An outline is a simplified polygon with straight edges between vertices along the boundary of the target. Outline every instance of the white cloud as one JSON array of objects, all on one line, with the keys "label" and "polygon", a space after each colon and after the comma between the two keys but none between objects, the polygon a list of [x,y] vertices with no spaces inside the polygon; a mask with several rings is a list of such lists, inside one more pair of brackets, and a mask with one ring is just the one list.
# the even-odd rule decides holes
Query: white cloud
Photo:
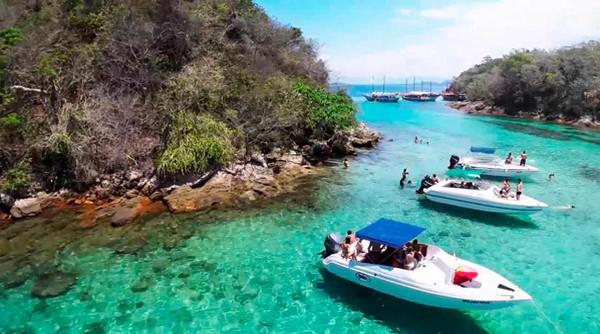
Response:
[{"label": "white cloud", "polygon": [[466,10],[469,7],[459,6],[450,6],[452,7],[426,9],[421,11],[420,14],[422,17],[430,19],[454,19],[459,18],[462,12]]},{"label": "white cloud", "polygon": [[404,8],[402,8],[398,10],[398,13],[403,16],[407,16],[412,14],[413,13],[412,9]]},{"label": "white cloud", "polygon": [[513,49],[528,48],[554,48],[600,38],[600,0],[499,0],[498,2],[422,10],[419,14],[428,19],[448,19],[447,24],[424,35],[412,35],[414,42],[408,45],[351,57],[347,54],[340,55],[328,50],[328,64],[331,70],[344,80],[352,82],[368,82],[372,76],[381,76],[385,74],[390,78],[398,80],[414,76],[427,79],[449,78],[481,61],[483,57],[489,55],[495,57],[508,53]]}]

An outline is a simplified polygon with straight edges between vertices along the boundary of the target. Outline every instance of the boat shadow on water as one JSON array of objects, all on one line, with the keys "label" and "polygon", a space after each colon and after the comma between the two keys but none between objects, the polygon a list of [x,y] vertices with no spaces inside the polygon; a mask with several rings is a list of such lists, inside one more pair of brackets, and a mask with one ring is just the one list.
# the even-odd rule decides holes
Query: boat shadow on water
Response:
[{"label": "boat shadow on water", "polygon": [[[416,333],[488,333],[476,321],[467,314],[460,311],[426,306],[394,298],[347,281],[337,277],[322,268],[320,270],[324,281],[316,286],[337,301],[342,303],[354,311],[362,313],[365,317],[382,323],[394,331]],[[359,326],[360,319],[355,323],[348,323],[348,327],[354,325]]]},{"label": "boat shadow on water", "polygon": [[505,227],[529,229],[538,229],[537,225],[531,221],[530,217],[522,217],[513,215],[485,212],[454,207],[443,204],[432,202],[423,198],[419,202],[422,207],[444,213],[453,217],[479,222],[489,225],[499,227]]}]

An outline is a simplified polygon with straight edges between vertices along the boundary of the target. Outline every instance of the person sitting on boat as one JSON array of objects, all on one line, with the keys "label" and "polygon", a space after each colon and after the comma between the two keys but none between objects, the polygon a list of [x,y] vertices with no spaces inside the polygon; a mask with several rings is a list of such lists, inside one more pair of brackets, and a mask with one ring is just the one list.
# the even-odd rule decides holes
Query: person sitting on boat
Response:
[{"label": "person sitting on boat", "polygon": [[348,230],[347,233],[347,237],[350,237],[351,243],[356,243],[357,241],[357,240],[356,236],[352,230]]},{"label": "person sitting on boat", "polygon": [[416,260],[414,256],[414,252],[412,251],[408,252],[407,252],[404,258],[403,264],[403,268],[406,270],[414,270],[416,266]]},{"label": "person sitting on boat", "polygon": [[348,230],[347,233],[347,237],[348,235],[351,239],[351,243],[355,246],[357,255],[358,255],[361,253],[365,253],[362,243],[361,244],[360,239],[357,238],[355,234],[352,230]]},{"label": "person sitting on boat", "polygon": [[435,185],[436,184],[440,182],[440,181],[436,174],[433,174],[432,177],[432,179]]},{"label": "person sitting on boat", "polygon": [[500,190],[500,196],[504,198],[507,198],[511,189],[511,186],[509,181],[507,177],[503,182],[502,186]]},{"label": "person sitting on boat", "polygon": [[519,177],[518,182],[516,188],[516,199],[519,200],[522,194],[523,188],[522,178],[521,180]]},{"label": "person sitting on boat", "polygon": [[526,151],[523,151],[520,157],[521,158],[520,161],[520,166],[525,166],[526,164],[527,156]]},{"label": "person sitting on boat", "polygon": [[512,164],[513,159],[512,152],[509,152],[509,153],[505,160],[505,164]]}]

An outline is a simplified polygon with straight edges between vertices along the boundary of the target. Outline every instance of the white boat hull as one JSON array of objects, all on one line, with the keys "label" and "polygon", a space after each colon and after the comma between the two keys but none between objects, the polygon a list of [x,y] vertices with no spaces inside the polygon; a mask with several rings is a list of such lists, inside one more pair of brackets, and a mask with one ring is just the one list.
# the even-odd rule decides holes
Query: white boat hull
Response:
[{"label": "white boat hull", "polygon": [[529,165],[522,166],[517,164],[506,164],[502,161],[496,158],[468,157],[461,160],[455,168],[471,172],[476,172],[476,173],[484,176],[499,177],[527,177],[535,174],[539,172],[539,169],[533,166]]},{"label": "white boat hull", "polygon": [[[467,288],[441,281],[430,281],[435,274],[428,275],[427,270],[432,270],[433,265],[429,264],[422,268],[418,268],[412,271],[380,265],[345,260],[338,254],[334,254],[322,261],[329,272],[343,279],[394,297],[416,303],[435,307],[455,309],[487,310],[508,307],[532,299],[529,295],[498,274],[486,268],[461,259],[457,259],[457,265],[466,265],[477,270],[483,279],[489,280],[494,289],[486,289],[480,296],[477,288]],[[499,283],[510,287],[514,291],[503,290],[496,288]],[[423,276],[427,283],[418,280]],[[441,251],[445,257],[449,255]]]},{"label": "white boat hull", "polygon": [[494,189],[480,190],[469,190],[444,187],[449,182],[458,182],[450,180],[440,183],[429,188],[424,191],[426,198],[434,202],[473,210],[496,213],[511,214],[531,214],[542,210],[548,207],[546,204],[524,195],[518,201],[515,197],[502,198],[494,194]]}]

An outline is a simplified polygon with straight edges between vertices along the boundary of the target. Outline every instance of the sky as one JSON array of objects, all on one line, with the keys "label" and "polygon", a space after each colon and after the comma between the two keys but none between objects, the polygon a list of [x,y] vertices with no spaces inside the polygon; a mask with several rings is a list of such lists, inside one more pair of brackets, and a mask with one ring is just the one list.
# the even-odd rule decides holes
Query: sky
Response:
[{"label": "sky", "polygon": [[394,0],[256,0],[257,4],[280,23],[300,28],[307,38],[315,40],[319,46],[319,55],[326,63],[331,73],[330,80],[351,83],[363,83],[380,82],[385,74],[387,82],[399,82],[415,77],[419,80],[442,80],[451,79],[470,67],[480,62],[486,56],[499,57],[516,49],[551,49],[572,45],[591,40],[600,40],[600,0]]}]

